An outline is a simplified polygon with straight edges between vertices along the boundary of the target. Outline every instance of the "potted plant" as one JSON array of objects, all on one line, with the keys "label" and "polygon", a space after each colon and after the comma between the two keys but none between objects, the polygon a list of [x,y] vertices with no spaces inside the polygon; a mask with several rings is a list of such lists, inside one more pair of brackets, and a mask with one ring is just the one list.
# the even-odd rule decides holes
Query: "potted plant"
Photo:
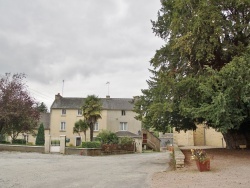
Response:
[{"label": "potted plant", "polygon": [[210,169],[210,159],[207,155],[206,151],[205,150],[197,149],[191,149],[192,157],[190,158],[196,161],[196,163],[197,167],[200,172],[207,171],[211,170]]}]

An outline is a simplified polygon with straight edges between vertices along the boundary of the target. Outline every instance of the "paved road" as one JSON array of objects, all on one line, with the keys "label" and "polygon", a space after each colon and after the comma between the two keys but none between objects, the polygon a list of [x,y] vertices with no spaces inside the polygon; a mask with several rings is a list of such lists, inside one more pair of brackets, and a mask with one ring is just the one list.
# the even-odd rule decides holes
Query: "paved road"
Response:
[{"label": "paved road", "polygon": [[0,152],[0,188],[6,188],[10,187],[19,188],[38,188],[42,187],[49,188],[51,187],[56,188],[72,188],[76,187],[89,188],[141,188],[150,187],[151,177],[153,173],[167,170],[169,159],[169,152],[154,153],[134,154],[107,156],[91,157],[71,155],[47,154],[29,153],[7,152]]}]

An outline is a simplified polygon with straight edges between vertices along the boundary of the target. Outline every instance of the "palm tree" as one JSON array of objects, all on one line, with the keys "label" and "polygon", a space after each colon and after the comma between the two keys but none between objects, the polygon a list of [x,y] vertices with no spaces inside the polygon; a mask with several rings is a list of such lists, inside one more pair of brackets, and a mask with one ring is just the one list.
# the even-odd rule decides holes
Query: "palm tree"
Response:
[{"label": "palm tree", "polygon": [[85,137],[85,142],[86,140],[86,131],[87,131],[89,126],[88,126],[87,122],[80,119],[79,121],[75,122],[75,124],[73,128],[73,133],[77,133],[80,137],[80,132],[83,132]]},{"label": "palm tree", "polygon": [[90,141],[93,141],[93,134],[94,126],[97,121],[97,120],[101,118],[102,104],[101,99],[94,95],[88,95],[84,102],[82,107],[83,115],[85,119],[85,120],[88,124],[90,129]]}]

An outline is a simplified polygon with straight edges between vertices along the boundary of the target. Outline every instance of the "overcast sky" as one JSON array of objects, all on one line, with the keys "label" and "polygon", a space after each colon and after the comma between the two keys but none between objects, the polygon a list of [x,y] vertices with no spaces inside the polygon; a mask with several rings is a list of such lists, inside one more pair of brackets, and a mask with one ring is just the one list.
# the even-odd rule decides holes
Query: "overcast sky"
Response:
[{"label": "overcast sky", "polygon": [[150,60],[158,49],[163,45],[163,41],[154,35],[152,31],[152,25],[150,20],[157,20],[157,11],[161,8],[160,0],[0,0],[0,75],[4,75],[6,72],[15,73],[25,73],[27,77],[26,80],[30,93],[38,102],[43,102],[50,108],[54,98],[55,94],[60,93],[65,97],[86,97],[87,95],[94,94],[101,98],[105,97],[109,94],[113,98],[131,98],[137,95],[141,95],[141,89],[147,88],[146,80],[149,79]]}]

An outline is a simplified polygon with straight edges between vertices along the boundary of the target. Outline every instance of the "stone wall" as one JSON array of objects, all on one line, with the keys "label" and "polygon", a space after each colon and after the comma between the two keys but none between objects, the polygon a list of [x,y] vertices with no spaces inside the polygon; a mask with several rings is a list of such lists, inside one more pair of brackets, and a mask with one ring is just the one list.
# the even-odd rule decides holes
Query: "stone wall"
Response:
[{"label": "stone wall", "polygon": [[219,132],[215,131],[215,129],[206,127],[203,125],[197,125],[197,129],[194,131],[185,131],[187,132],[182,131],[178,132],[174,131],[174,142],[179,146],[207,146],[220,147],[225,148],[226,146],[226,144],[223,138],[223,135]]},{"label": "stone wall", "polygon": [[34,146],[18,145],[12,145],[4,144],[0,144],[0,151],[10,151],[25,152],[31,152],[44,153],[44,146]]},{"label": "stone wall", "polygon": [[66,147],[65,150],[65,154],[68,155],[76,155],[91,156],[97,156],[102,155],[102,153],[101,148],[76,148]]}]

